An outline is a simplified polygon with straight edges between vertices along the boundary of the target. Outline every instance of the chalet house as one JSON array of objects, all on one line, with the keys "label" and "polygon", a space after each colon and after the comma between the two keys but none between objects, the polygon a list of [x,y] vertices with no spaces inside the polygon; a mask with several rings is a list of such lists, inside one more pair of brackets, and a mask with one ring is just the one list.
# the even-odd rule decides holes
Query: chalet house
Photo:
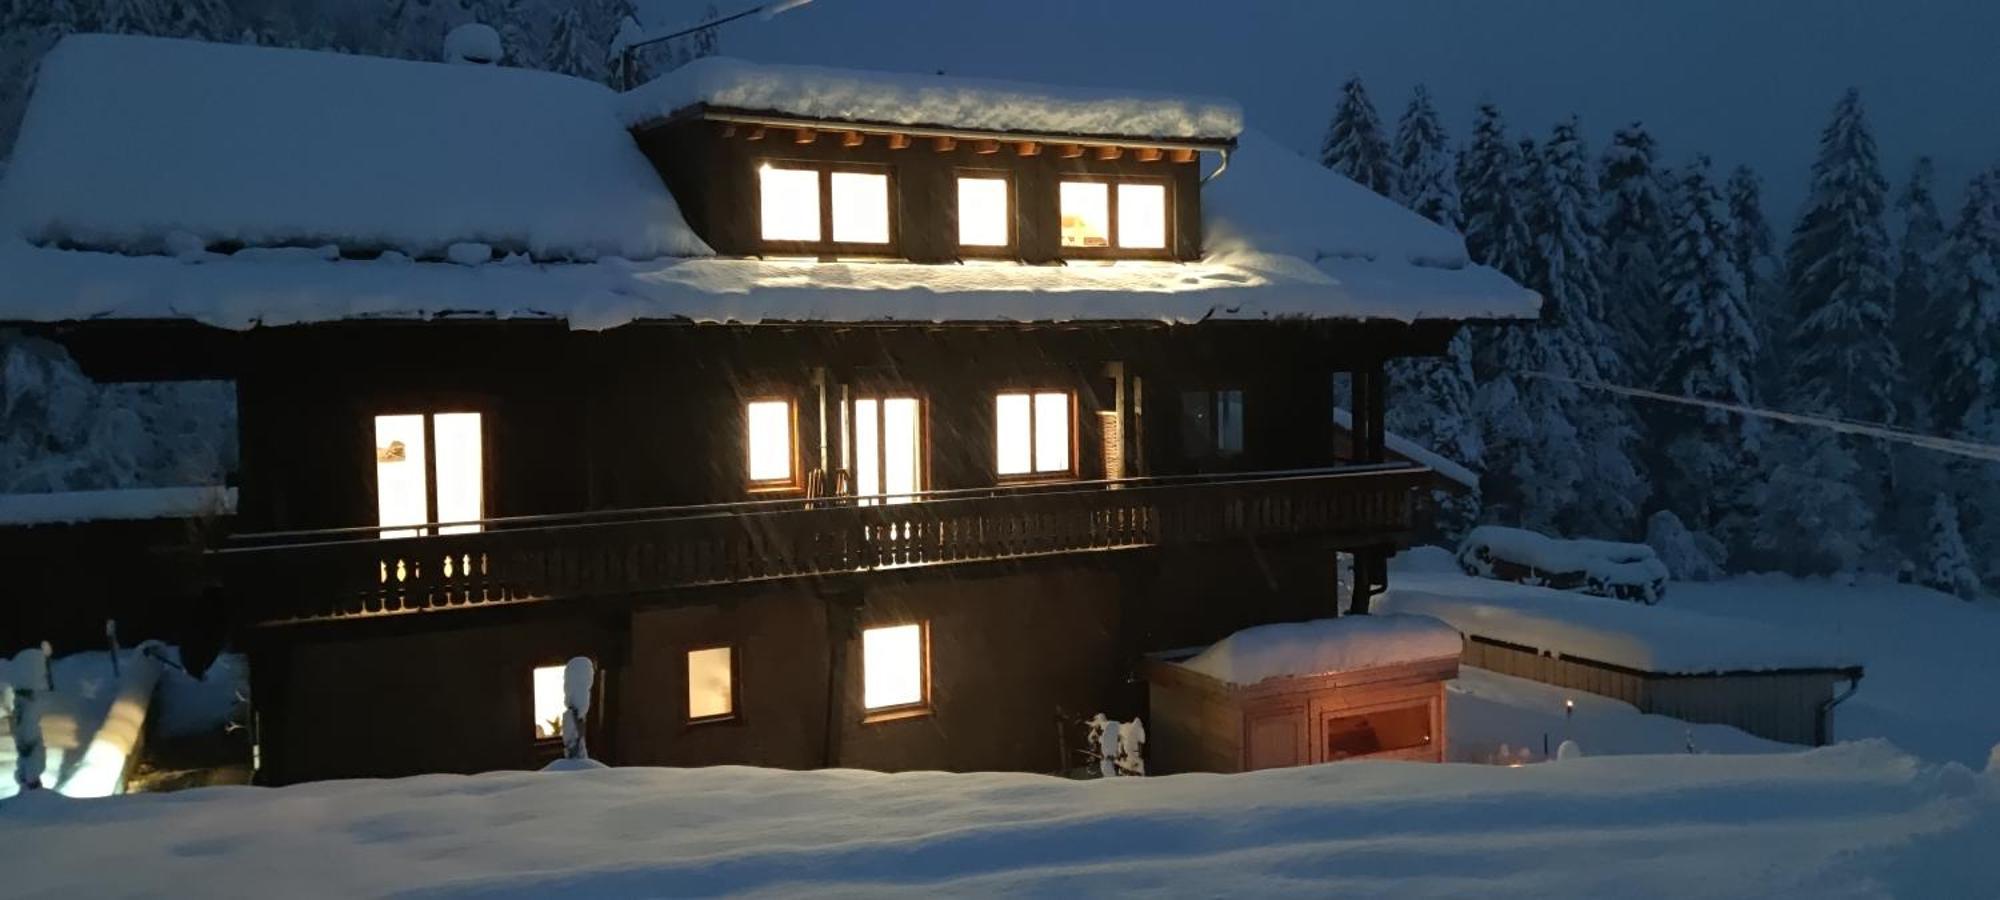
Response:
[{"label": "chalet house", "polygon": [[267,782],[532,766],[554,754],[560,662],[589,655],[602,670],[589,736],[597,757],[616,764],[1054,770],[1065,767],[1063,727],[1093,713],[1144,714],[1143,655],[1208,642],[1248,625],[1365,611],[1435,475],[1384,448],[1385,361],[1441,352],[1462,322],[1533,319],[1538,297],[1468,259],[1458,238],[1244,128],[1233,104],[1134,93],[703,60],[626,93],[544,72],[125,37],[66,38],[45,60],[0,197],[0,321],[60,340],[100,380],[232,379],[238,388],[241,466],[235,533],[208,554],[218,619],[250,654],[261,774]]}]

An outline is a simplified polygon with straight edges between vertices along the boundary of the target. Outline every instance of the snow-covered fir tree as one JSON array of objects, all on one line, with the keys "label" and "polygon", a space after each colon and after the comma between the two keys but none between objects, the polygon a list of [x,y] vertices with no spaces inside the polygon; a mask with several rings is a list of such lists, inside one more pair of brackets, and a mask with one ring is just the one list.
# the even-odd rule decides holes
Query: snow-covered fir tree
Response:
[{"label": "snow-covered fir tree", "polygon": [[1635,123],[1616,131],[1601,163],[1601,234],[1605,249],[1603,261],[1606,318],[1624,368],[1604,371],[1606,378],[1621,383],[1649,383],[1654,375],[1650,363],[1658,346],[1660,303],[1658,265],[1663,245],[1664,200],[1655,162],[1655,140],[1642,124]]},{"label": "snow-covered fir tree", "polygon": [[1756,511],[1747,568],[1781,570],[1800,575],[1825,575],[1856,570],[1871,547],[1869,536],[1874,517],[1856,485],[1864,473],[1840,434],[1827,428],[1794,426],[1773,431],[1763,444],[1768,476],[1755,493]]},{"label": "snow-covered fir tree", "polygon": [[1399,121],[1392,149],[1395,188],[1391,196],[1404,206],[1434,222],[1456,230],[1460,222],[1459,193],[1449,140],[1426,87],[1418,84],[1407,108]]},{"label": "snow-covered fir tree", "polygon": [[1789,331],[1789,325],[1783,314],[1782,291],[1778,282],[1779,263],[1776,253],[1776,239],[1764,209],[1762,180],[1748,166],[1737,166],[1731,173],[1723,190],[1727,209],[1728,250],[1731,263],[1742,282],[1760,350],[1758,367],[1754,374],[1752,393],[1762,397],[1783,396],[1782,373],[1772,363],[1774,356],[1766,351],[1777,337]]},{"label": "snow-covered fir tree", "polygon": [[588,26],[580,8],[573,6],[564,9],[557,15],[542,58],[543,64],[548,70],[583,78],[598,80],[604,75],[603,45],[592,43]]},{"label": "snow-covered fir tree", "polygon": [[[1545,372],[1583,382],[1601,382],[1604,372],[1624,369],[1604,318],[1600,273],[1602,246],[1595,221],[1596,181],[1578,121],[1573,117],[1557,125],[1542,150],[1539,189],[1530,195],[1530,226],[1537,240],[1534,287],[1544,295],[1544,325],[1554,328],[1545,338]],[[1564,533],[1608,537],[1635,536],[1642,505],[1651,491],[1637,461],[1639,430],[1631,410],[1620,397],[1544,380],[1530,390],[1555,390],[1577,432],[1576,462],[1581,472],[1575,504],[1558,518]],[[1542,453],[1562,453],[1569,448],[1548,446]]]},{"label": "snow-covered fir tree", "polygon": [[1389,146],[1379,117],[1358,75],[1349,78],[1342,86],[1341,98],[1322,142],[1320,159],[1323,165],[1385,196],[1393,196],[1395,189]]},{"label": "snow-covered fir tree", "polygon": [[1948,493],[1937,493],[1934,498],[1927,527],[1925,560],[1919,571],[1919,580],[1924,585],[1966,600],[1977,599],[1981,594],[1981,583],[1962,535],[1959,508]]},{"label": "snow-covered fir tree", "polygon": [[[2000,167],[1975,176],[1967,190],[1963,206],[1942,251],[1932,321],[1923,338],[1933,365],[1920,372],[1932,401],[1932,430],[1944,435],[2000,445]],[[1956,461],[1941,471],[1936,482],[1960,485],[1965,492],[1962,507],[1975,546],[2000,546],[2000,463]],[[1983,575],[1991,584],[2000,585],[2000,554],[1985,554]]]},{"label": "snow-covered fir tree", "polygon": [[1894,286],[1895,335],[1900,357],[1906,363],[1904,393],[1900,400],[1903,410],[1902,420],[1920,429],[1930,425],[1931,372],[1920,371],[1920,361],[1930,357],[1931,322],[1942,311],[1934,307],[1938,284],[1937,267],[1946,232],[1934,195],[1934,165],[1929,157],[1920,157],[1913,166],[1908,180],[1896,199],[1896,209],[1902,230],[1896,253],[1896,274]]},{"label": "snow-covered fir tree", "polygon": [[[1666,307],[1667,356],[1661,372],[1661,388],[1668,393],[1747,406],[1755,401],[1753,382],[1759,343],[1739,269],[1729,250],[1731,234],[1723,199],[1710,179],[1708,158],[1700,157],[1681,171],[1671,198],[1667,251],[1660,267]],[[1693,529],[1717,539],[1734,554],[1746,546],[1748,521],[1754,509],[1760,428],[1744,417],[1716,410],[1665,407],[1660,415],[1668,440],[1658,475],[1666,503]]]},{"label": "snow-covered fir tree", "polygon": [[1457,168],[1465,243],[1472,260],[1498,269],[1518,279],[1527,278],[1534,243],[1529,232],[1523,201],[1517,190],[1521,176],[1516,150],[1508,141],[1505,122],[1496,106],[1489,102],[1478,106],[1471,140],[1460,156]]},{"label": "snow-covered fir tree", "polygon": [[[1386,428],[1476,472],[1484,469],[1484,451],[1474,399],[1471,330],[1462,328],[1447,345],[1446,356],[1435,358],[1402,357],[1391,361],[1386,369],[1393,400],[1386,413]],[[1440,490],[1434,492],[1436,538],[1452,544],[1480,519],[1481,499],[1477,491],[1460,494]]]}]

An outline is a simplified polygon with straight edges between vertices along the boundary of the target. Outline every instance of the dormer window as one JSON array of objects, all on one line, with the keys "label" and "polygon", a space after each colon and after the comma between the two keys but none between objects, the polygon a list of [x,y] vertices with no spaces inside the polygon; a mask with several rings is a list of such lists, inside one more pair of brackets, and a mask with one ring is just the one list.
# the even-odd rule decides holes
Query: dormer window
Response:
[{"label": "dormer window", "polygon": [[957,203],[958,245],[973,252],[997,250],[1013,246],[1012,228],[1013,216],[1010,200],[1010,182],[1002,173],[981,174],[961,174],[957,179]]},{"label": "dormer window", "polygon": [[1143,179],[1064,180],[1059,184],[1060,242],[1064,256],[1162,256],[1169,246],[1167,184],[1162,181]]},{"label": "dormer window", "polygon": [[890,179],[886,169],[771,162],[758,166],[760,237],[767,250],[782,252],[850,252],[873,255],[888,253],[893,240]]}]

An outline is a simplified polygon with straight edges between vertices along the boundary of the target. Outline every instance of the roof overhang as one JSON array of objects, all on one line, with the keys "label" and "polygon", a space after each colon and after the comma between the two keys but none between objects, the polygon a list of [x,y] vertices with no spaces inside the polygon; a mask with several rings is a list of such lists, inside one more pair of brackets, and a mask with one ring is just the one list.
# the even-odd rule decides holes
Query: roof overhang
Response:
[{"label": "roof overhang", "polygon": [[924,125],[855,120],[819,119],[773,112],[696,104],[679,110],[648,125],[640,126],[642,130],[696,120],[755,127],[885,135],[903,135],[915,138],[944,138],[969,141],[987,140],[1014,144],[1029,143],[1056,146],[1111,147],[1199,153],[1229,151],[1236,147],[1237,139],[1187,138],[1162,138],[1145,136],[989,130],[963,128],[946,125]]}]

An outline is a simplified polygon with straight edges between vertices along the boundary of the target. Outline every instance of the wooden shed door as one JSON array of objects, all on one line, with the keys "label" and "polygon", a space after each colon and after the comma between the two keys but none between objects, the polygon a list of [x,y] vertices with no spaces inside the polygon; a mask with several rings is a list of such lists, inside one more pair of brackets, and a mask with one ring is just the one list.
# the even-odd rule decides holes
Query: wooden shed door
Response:
[{"label": "wooden shed door", "polygon": [[1307,762],[1308,747],[1305,710],[1301,709],[1287,709],[1268,713],[1247,715],[1245,725],[1245,752],[1244,769],[1249,770],[1297,766]]}]

